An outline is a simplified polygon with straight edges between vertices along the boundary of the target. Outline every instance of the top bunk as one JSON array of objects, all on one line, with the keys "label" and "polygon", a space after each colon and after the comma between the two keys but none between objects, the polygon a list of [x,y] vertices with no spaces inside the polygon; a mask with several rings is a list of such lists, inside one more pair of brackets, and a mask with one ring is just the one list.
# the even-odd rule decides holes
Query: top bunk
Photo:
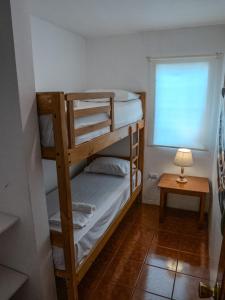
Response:
[{"label": "top bunk", "polygon": [[126,137],[129,135],[129,127],[132,127],[132,132],[136,132],[137,129],[144,129],[145,105],[145,92],[126,93],[123,90],[123,94],[115,92],[87,92],[77,93],[49,92],[37,93],[37,102],[39,119],[42,155],[44,159],[56,160],[63,152],[68,158],[68,164],[74,164],[96,153]]}]

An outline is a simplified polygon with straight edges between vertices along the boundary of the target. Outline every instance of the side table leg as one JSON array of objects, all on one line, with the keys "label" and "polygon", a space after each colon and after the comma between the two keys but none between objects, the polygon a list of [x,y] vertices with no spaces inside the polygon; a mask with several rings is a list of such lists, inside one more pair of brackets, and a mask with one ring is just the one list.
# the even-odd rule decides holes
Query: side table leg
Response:
[{"label": "side table leg", "polygon": [[164,189],[161,188],[160,191],[160,222],[163,222],[164,220],[165,213],[166,199],[166,194],[164,190]]},{"label": "side table leg", "polygon": [[202,228],[204,224],[205,208],[205,199],[206,201],[205,193],[202,193],[200,197],[200,201],[199,214],[199,227]]},{"label": "side table leg", "polygon": [[164,213],[165,215],[167,204],[167,196],[168,194],[165,190],[164,193]]}]

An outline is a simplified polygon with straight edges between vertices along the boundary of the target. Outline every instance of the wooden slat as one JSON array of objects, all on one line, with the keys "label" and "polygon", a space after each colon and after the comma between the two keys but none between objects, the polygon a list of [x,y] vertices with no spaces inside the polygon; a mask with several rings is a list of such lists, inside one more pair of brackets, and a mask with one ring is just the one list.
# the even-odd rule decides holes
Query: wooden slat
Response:
[{"label": "wooden slat", "polygon": [[50,230],[50,237],[52,245],[62,248],[63,248],[64,245],[63,240],[63,236],[61,232],[53,230]]},{"label": "wooden slat", "polygon": [[80,282],[92,264],[111,236],[116,229],[127,212],[136,199],[137,197],[140,192],[140,187],[136,188],[132,195],[123,207],[115,218],[113,222],[101,238],[92,249],[89,255],[82,264],[78,266],[77,273],[77,278],[78,282]]},{"label": "wooden slat", "polygon": [[110,114],[111,109],[109,105],[106,106],[96,107],[91,108],[77,109],[74,110],[74,117],[83,117],[95,114],[104,113]]},{"label": "wooden slat", "polygon": [[[91,156],[88,158],[90,164],[94,159],[101,157],[112,157],[112,155],[108,154],[104,155],[106,154],[97,154],[99,153],[95,154]],[[130,158],[131,157],[117,155],[113,155],[113,157],[121,159],[128,160],[129,162]]]},{"label": "wooden slat", "polygon": [[138,172],[138,168],[132,168],[132,176]]},{"label": "wooden slat", "polygon": [[[127,126],[114,130],[113,132],[102,135],[90,141],[81,144],[76,146],[72,149],[68,149],[69,163],[71,164],[75,164],[80,161],[98,152],[111,145],[128,136],[128,126]],[[139,126],[144,126],[144,124],[143,120],[139,122]],[[136,127],[134,123],[133,125],[129,125],[135,128],[133,129],[136,130]]]},{"label": "wooden slat", "polygon": [[140,139],[139,132],[139,123],[136,124],[137,140],[138,145],[139,143],[139,137]]},{"label": "wooden slat", "polygon": [[73,148],[75,144],[75,140],[74,123],[74,111],[73,102],[69,101],[71,102],[67,102],[67,121],[68,137],[68,144],[69,148]]},{"label": "wooden slat", "polygon": [[133,145],[132,148],[134,149],[138,147],[139,145],[139,143],[137,143]]},{"label": "wooden slat", "polygon": [[69,276],[68,272],[64,271],[66,270],[61,270],[55,269],[55,276],[57,276],[57,277],[66,279],[70,277]]},{"label": "wooden slat", "polygon": [[108,92],[102,92],[90,93],[86,92],[84,93],[71,93],[65,94],[65,97],[66,101],[80,100],[103,99],[107,99],[114,98],[114,93]]},{"label": "wooden slat", "polygon": [[111,120],[107,120],[105,121],[91,125],[80,128],[78,128],[74,130],[75,132],[75,136],[79,136],[85,134],[107,127],[111,125]]},{"label": "wooden slat", "polygon": [[136,156],[132,158],[132,162],[134,163],[138,160],[138,156]]},{"label": "wooden slat", "polygon": [[55,160],[56,158],[56,151],[55,147],[41,147],[41,150],[42,158],[50,160]]}]

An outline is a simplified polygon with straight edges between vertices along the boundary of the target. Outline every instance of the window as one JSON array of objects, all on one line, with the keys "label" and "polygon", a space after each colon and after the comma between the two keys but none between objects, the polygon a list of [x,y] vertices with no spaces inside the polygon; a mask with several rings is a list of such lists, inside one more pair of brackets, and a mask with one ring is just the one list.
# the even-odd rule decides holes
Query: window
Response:
[{"label": "window", "polygon": [[157,60],[153,63],[154,81],[154,96],[154,105],[151,125],[152,129],[151,136],[151,145],[174,147],[185,147],[204,150],[207,149],[208,143],[209,127],[212,99],[212,92],[213,88],[211,82],[213,82],[212,77],[212,73],[214,69],[214,63],[215,59],[201,59],[183,59]]}]

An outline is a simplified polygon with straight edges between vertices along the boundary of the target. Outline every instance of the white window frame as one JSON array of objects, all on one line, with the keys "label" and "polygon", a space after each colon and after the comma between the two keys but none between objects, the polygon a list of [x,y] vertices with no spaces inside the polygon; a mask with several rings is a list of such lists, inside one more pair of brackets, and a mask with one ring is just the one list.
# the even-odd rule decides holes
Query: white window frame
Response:
[{"label": "white window frame", "polygon": [[[156,69],[156,65],[162,63],[177,63],[209,62],[210,69],[209,74],[209,82],[212,82],[213,79],[214,83],[211,88],[208,84],[208,89],[207,110],[211,111],[214,117],[215,115],[217,110],[213,103],[218,93],[219,87],[219,80],[221,73],[221,69],[220,65],[222,60],[218,59],[224,56],[221,54],[215,54],[217,55],[201,56],[195,56],[173,57],[153,58],[147,57],[149,63],[150,79],[149,91],[150,99],[149,109],[148,134],[147,140],[148,146],[152,147],[169,148],[176,148],[183,147],[183,145],[178,146],[158,145],[153,143],[154,130],[155,112],[155,105]],[[213,132],[213,126],[212,122],[215,121],[213,116],[210,121],[209,127],[210,127],[208,140],[207,139],[205,148],[196,148],[188,147],[193,150],[205,151],[209,151],[211,141]]]}]

